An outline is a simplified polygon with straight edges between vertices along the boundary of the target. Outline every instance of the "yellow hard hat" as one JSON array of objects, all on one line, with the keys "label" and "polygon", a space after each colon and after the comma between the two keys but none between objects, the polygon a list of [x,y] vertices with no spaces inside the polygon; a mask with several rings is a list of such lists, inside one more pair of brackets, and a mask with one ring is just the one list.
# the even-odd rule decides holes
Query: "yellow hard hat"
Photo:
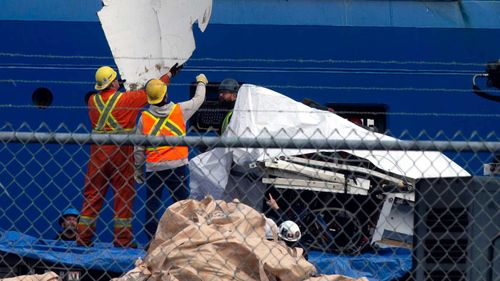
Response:
[{"label": "yellow hard hat", "polygon": [[152,79],[147,83],[146,88],[147,95],[149,104],[156,104],[162,101],[166,95],[167,91],[167,85],[163,82],[160,80],[156,79]]},{"label": "yellow hard hat", "polygon": [[107,66],[101,66],[96,72],[95,77],[96,81],[95,88],[97,90],[102,90],[109,86],[116,78],[117,77],[117,73],[111,67]]}]

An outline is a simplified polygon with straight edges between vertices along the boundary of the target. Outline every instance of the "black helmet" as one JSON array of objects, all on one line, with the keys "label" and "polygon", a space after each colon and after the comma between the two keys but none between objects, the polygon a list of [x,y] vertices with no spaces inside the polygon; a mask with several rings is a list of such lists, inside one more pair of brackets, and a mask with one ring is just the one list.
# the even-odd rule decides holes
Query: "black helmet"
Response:
[{"label": "black helmet", "polygon": [[227,78],[229,79],[224,79],[220,84],[218,90],[219,92],[226,91],[238,93],[239,85],[237,81],[233,79]]}]

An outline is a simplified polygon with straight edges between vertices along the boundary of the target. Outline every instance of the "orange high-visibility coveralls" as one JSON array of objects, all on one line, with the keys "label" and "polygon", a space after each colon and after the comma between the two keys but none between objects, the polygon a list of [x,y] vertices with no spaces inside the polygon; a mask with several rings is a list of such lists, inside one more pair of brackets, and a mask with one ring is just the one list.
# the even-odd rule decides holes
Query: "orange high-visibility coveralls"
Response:
[{"label": "orange high-visibility coveralls", "polygon": [[[85,179],[83,194],[84,198],[78,228],[79,236],[77,242],[81,245],[91,245],[95,230],[96,220],[110,183],[114,192],[114,246],[125,247],[131,246],[133,238],[131,225],[133,201],[135,196],[134,181],[134,149],[133,145],[100,145],[92,144],[91,147],[87,173]],[[139,111],[147,104],[147,95],[145,90],[132,91],[121,93],[108,89],[90,97],[88,103],[90,119],[94,133],[120,133],[133,132]],[[169,76],[165,75],[160,79],[168,85],[170,81]]]}]

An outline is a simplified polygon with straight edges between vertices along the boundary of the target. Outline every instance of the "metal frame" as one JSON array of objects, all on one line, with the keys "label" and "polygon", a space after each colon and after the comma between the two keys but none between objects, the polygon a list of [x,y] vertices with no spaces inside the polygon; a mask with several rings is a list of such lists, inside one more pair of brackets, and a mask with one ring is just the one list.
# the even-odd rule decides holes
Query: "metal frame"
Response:
[{"label": "metal frame", "polygon": [[[415,194],[413,193],[384,193],[385,197],[383,205],[379,215],[378,221],[370,242],[372,244],[376,244],[383,247],[384,245],[391,246],[391,243],[384,243],[384,233],[386,230],[400,234],[409,236],[413,236],[414,231],[413,228],[413,212],[409,213],[398,208],[402,201],[408,202],[410,206],[414,207],[415,198]],[[410,247],[403,242],[399,242],[399,246],[403,246]]]},{"label": "metal frame", "polygon": [[344,193],[360,195],[368,195],[368,190],[364,188],[360,188],[357,186],[347,185],[347,189],[343,183],[337,183],[321,181],[299,179],[281,178],[263,178],[262,182],[266,184],[273,184],[277,188],[284,189],[288,189],[307,190],[325,192]]},{"label": "metal frame", "polygon": [[361,173],[365,174],[368,176],[372,176],[380,178],[396,184],[400,186],[404,185],[405,181],[399,178],[384,174],[380,172],[365,168],[357,166],[327,162],[320,161],[301,158],[299,157],[286,157],[296,163],[308,164],[330,168],[349,171]]}]

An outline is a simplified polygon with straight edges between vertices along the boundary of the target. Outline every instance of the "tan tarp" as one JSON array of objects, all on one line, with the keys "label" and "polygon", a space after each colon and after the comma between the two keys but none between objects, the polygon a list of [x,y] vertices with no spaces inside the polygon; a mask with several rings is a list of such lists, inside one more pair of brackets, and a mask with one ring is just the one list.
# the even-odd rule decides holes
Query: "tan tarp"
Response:
[{"label": "tan tarp", "polygon": [[[254,209],[237,201],[228,203],[210,198],[206,198],[202,201],[190,200],[180,201],[173,205],[164,213],[153,241],[143,262],[138,260],[136,268],[120,278],[114,279],[118,281],[161,280],[240,280],[244,281],[255,280],[264,281],[281,280],[285,281],[306,280],[316,272],[314,266],[302,257],[302,249],[298,248],[293,249],[289,248],[282,242],[266,240],[264,227],[267,219]],[[309,280],[354,280],[341,276],[325,276],[320,279],[314,278]]]},{"label": "tan tarp", "polygon": [[44,274],[26,275],[24,275],[10,278],[0,279],[0,281],[59,281],[59,276],[54,272],[50,271]]}]

